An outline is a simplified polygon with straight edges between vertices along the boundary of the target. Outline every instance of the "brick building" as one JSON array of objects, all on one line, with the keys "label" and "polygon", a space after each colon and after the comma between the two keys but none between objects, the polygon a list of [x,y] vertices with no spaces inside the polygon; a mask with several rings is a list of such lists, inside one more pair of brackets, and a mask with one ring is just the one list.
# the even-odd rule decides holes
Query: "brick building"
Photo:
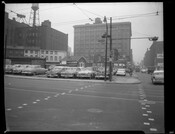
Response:
[{"label": "brick building", "polygon": [[[25,56],[25,58],[30,55],[30,57],[42,58],[46,58],[46,62],[52,62],[50,63],[60,62],[60,54],[62,59],[63,58],[67,55],[68,47],[68,34],[63,33],[52,28],[51,27],[51,22],[48,20],[44,21],[41,26],[31,27],[28,24],[17,22],[14,17],[12,20],[8,18],[8,13],[5,12],[5,28],[4,26],[5,34],[5,46],[4,44],[6,54],[6,58],[9,59],[13,57],[24,58]],[[46,50],[51,51],[56,51],[56,54],[53,59],[53,61],[51,57],[54,55],[50,55],[48,58],[46,55],[41,55],[41,50],[44,51]],[[27,54],[25,53],[27,52],[31,52],[31,54]],[[32,54],[33,52],[35,55]]]},{"label": "brick building", "polygon": [[153,66],[157,68],[163,68],[164,66],[164,42],[162,41],[154,41],[150,48],[149,49],[145,54],[144,59],[144,66],[149,67],[149,66]]}]

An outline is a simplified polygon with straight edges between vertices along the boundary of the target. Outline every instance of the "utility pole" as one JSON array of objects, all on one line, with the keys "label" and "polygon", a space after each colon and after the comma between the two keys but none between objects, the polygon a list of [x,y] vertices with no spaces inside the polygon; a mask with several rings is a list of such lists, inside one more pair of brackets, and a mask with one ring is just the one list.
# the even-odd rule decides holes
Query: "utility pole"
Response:
[{"label": "utility pole", "polygon": [[112,17],[110,17],[110,81],[112,81]]},{"label": "utility pole", "polygon": [[106,38],[106,42],[105,55],[105,80],[106,82],[106,77],[107,63],[107,45],[108,41],[107,43],[108,37],[108,26],[106,16],[104,18],[104,22],[106,22],[106,32],[105,36]]}]

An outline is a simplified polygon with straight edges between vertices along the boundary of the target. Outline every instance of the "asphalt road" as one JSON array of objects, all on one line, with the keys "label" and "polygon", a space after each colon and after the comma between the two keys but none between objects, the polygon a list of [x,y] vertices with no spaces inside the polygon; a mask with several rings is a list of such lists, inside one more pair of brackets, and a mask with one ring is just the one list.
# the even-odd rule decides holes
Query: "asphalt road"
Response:
[{"label": "asphalt road", "polygon": [[109,130],[126,130],[130,131],[135,130],[141,130],[147,133],[160,133],[164,132],[164,108],[163,85],[152,85],[150,82],[150,76],[147,74],[142,74],[138,73],[139,79],[143,82],[140,84],[114,84],[93,82],[67,81],[60,81],[28,79],[4,77],[5,79],[5,109],[7,130],[14,131],[70,131]]}]

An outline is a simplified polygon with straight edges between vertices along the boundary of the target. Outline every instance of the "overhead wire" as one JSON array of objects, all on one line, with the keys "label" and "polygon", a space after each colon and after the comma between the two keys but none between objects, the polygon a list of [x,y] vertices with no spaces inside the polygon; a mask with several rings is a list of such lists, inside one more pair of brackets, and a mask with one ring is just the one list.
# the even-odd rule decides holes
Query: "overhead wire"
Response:
[{"label": "overhead wire", "polygon": [[92,21],[94,20],[92,19],[80,8],[74,3],[72,4],[74,5],[87,17],[88,17],[89,20]]},{"label": "overhead wire", "polygon": [[[131,15],[117,16],[112,16],[112,19],[115,20],[119,20],[132,18],[141,17],[145,17],[159,15],[159,13],[162,11],[156,11],[158,12],[154,12],[142,14],[135,14]],[[88,19],[78,20],[64,22],[54,23],[52,24],[56,25],[60,24],[61,25],[71,24],[84,22],[89,20],[93,21],[89,16],[84,13],[83,9],[79,8],[74,2],[74,5],[85,15],[87,15],[85,16],[89,18]],[[64,5],[66,6],[56,7],[55,8],[59,8],[67,6],[71,6],[69,5]],[[50,9],[44,9],[40,11],[42,11],[52,9],[54,8],[48,8]],[[17,14],[17,13],[11,10],[6,8],[8,10]],[[95,14],[94,12],[93,14]]]}]

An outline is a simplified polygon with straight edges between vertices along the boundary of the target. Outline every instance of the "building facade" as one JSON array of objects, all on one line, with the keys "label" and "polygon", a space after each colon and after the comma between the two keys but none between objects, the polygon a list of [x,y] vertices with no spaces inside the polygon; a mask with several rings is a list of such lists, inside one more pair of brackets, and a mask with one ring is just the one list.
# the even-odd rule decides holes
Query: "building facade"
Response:
[{"label": "building facade", "polygon": [[[74,55],[77,56],[82,56],[89,57],[89,59],[95,59],[93,58],[97,56],[95,55],[100,55],[104,57],[105,55],[105,39],[101,37],[106,31],[106,24],[102,22],[99,18],[96,18],[96,20],[94,24],[76,25],[74,27]],[[119,55],[119,59],[126,59],[127,61],[131,61],[132,59],[131,43],[130,39],[131,35],[131,23],[129,22],[124,22],[120,23],[112,23],[112,48],[114,49],[118,49]],[[107,52],[108,58],[110,54],[109,47],[109,43],[110,41],[108,39],[108,45]],[[109,33],[109,23],[108,25],[108,35]]]},{"label": "building facade", "polygon": [[156,68],[164,68],[164,42],[162,41],[154,41],[150,48],[149,49],[145,54],[144,59],[144,66],[148,67],[150,66],[154,66]]},{"label": "building facade", "polygon": [[67,55],[68,47],[68,34],[63,33],[52,28],[51,27],[51,22],[48,20],[44,21],[41,26],[30,27],[28,24],[17,22],[14,17],[12,20],[8,18],[8,13],[5,12],[5,23],[4,32],[5,30],[4,38],[5,42],[4,46],[5,52],[5,59],[9,59],[13,57],[22,58],[32,57],[41,58],[46,58],[46,62],[53,63],[59,63],[61,59],[65,57]]}]

